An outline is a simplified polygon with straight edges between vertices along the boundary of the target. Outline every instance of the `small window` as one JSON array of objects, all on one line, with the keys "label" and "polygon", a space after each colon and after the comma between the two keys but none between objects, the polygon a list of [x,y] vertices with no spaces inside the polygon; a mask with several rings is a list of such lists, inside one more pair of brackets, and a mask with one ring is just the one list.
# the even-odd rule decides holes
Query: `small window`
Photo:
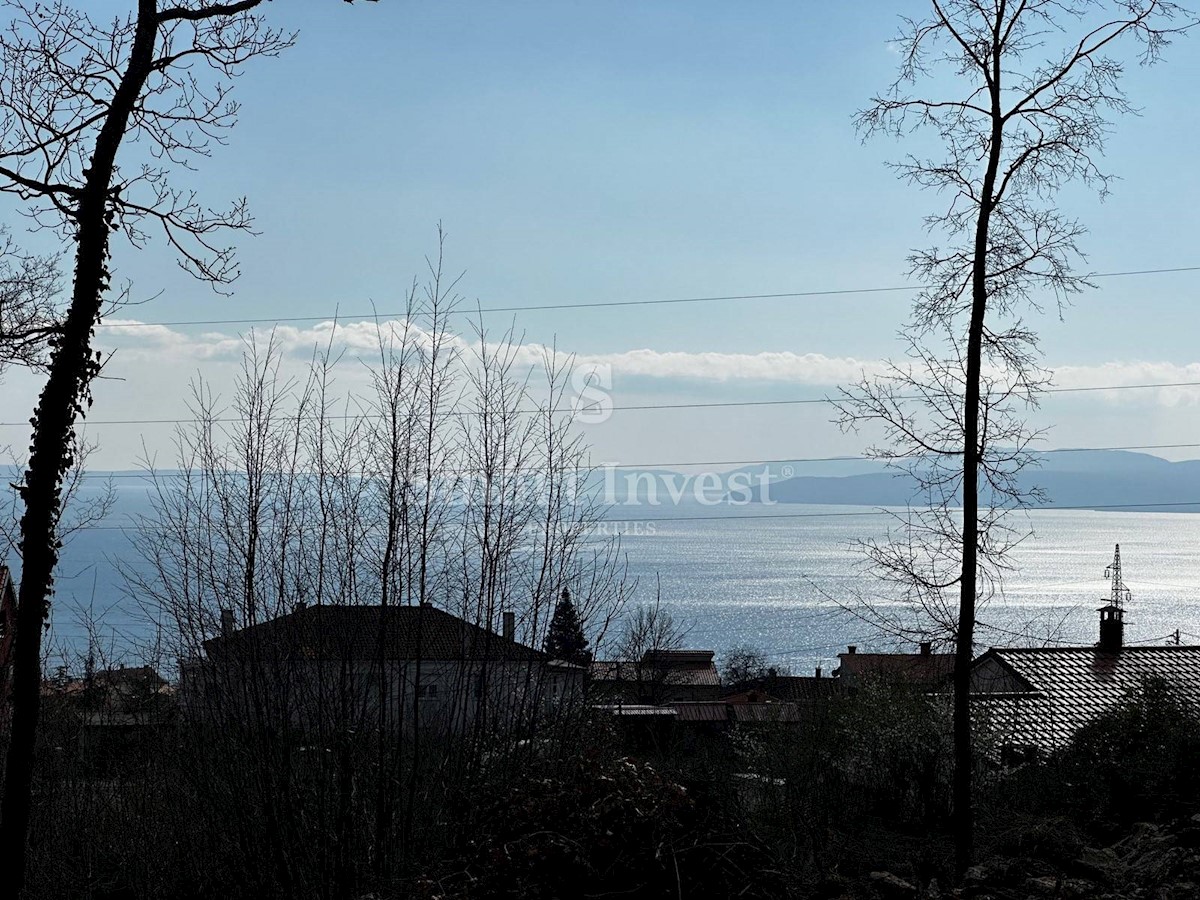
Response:
[{"label": "small window", "polygon": [[418,687],[417,694],[418,697],[432,698],[438,696],[438,684],[423,684]]}]

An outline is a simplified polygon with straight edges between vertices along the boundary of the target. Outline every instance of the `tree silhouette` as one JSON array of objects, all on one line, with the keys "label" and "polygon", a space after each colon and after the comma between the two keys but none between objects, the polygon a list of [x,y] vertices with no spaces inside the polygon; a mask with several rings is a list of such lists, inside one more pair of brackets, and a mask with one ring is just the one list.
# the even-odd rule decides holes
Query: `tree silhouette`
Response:
[{"label": "tree silhouette", "polygon": [[575,607],[568,589],[564,587],[553,614],[543,648],[546,654],[554,659],[585,665],[591,661],[592,655]]},{"label": "tree silhouette", "polygon": [[[1120,85],[1124,65],[1110,55],[1120,44],[1138,43],[1143,65],[1156,61],[1172,36],[1191,26],[1180,7],[1164,0],[993,0],[933,0],[927,19],[905,19],[892,46],[900,60],[898,78],[856,118],[861,133],[901,136],[924,130],[942,150],[938,159],[911,155],[894,167],[903,180],[936,192],[946,205],[925,219],[926,230],[944,243],[912,254],[911,270],[924,284],[904,335],[909,359],[877,378],[866,378],[840,402],[840,424],[853,429],[866,422],[882,429],[886,439],[873,453],[915,476],[920,492],[896,536],[866,548],[882,577],[903,587],[925,621],[902,625],[920,633],[941,632],[956,641],[954,705],[956,864],[964,872],[972,857],[970,677],[978,605],[995,593],[1012,547],[1026,536],[1006,522],[1006,514],[1037,499],[1019,486],[1016,476],[1031,460],[1028,445],[1038,434],[1027,431],[1020,410],[1035,406],[1049,375],[1040,368],[1036,334],[1020,318],[1050,297],[1061,303],[1091,284],[1072,268],[1083,257],[1077,245],[1086,228],[1053,204],[1054,194],[1074,181],[1106,193],[1110,178],[1099,166],[1112,115],[1133,111]],[[894,616],[877,608],[872,617],[897,634],[901,629]]]},{"label": "tree silhouette", "polygon": [[21,252],[5,229],[0,228],[0,378],[9,365],[43,367],[49,341],[57,331],[59,313],[58,300],[61,287],[61,275],[57,257],[33,255]]},{"label": "tree silhouette", "polygon": [[[63,1],[3,0],[7,26],[0,36],[0,191],[17,196],[35,225],[59,233],[73,256],[73,282],[65,312],[48,341],[47,377],[35,411],[27,470],[17,488],[23,502],[20,548],[22,567],[13,655],[12,722],[0,809],[0,862],[15,897],[22,892],[40,702],[41,637],[58,558],[65,478],[76,459],[76,424],[92,403],[91,385],[101,369],[101,355],[92,344],[110,286],[111,237],[122,234],[135,248],[144,245],[152,229],[161,233],[186,271],[220,288],[239,274],[232,248],[220,242],[221,233],[249,231],[251,221],[244,199],[215,211],[172,182],[175,173],[210,155],[236,121],[239,106],[229,98],[232,82],[249,59],[278,54],[293,38],[269,27],[254,11],[264,0],[229,2],[137,0],[135,13],[97,21]],[[141,157],[122,162],[131,143]]]}]

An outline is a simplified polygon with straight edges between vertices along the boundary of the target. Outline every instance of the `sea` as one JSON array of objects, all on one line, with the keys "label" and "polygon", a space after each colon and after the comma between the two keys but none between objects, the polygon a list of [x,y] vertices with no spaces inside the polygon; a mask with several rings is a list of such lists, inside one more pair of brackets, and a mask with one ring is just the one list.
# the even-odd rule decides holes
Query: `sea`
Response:
[{"label": "sea", "polygon": [[[860,650],[915,650],[915,636],[898,636],[880,628],[870,609],[906,617],[910,611],[903,593],[882,582],[869,571],[861,542],[898,529],[895,515],[869,507],[781,504],[698,516],[635,517],[615,523],[591,540],[617,539],[630,584],[630,606],[658,603],[679,627],[684,647],[714,650],[719,657],[733,647],[751,646],[794,674],[831,673],[840,652],[852,643]],[[1044,510],[1025,513],[1015,523],[1031,532],[1011,553],[1010,568],[996,592],[980,609],[979,651],[991,646],[1034,646],[1095,643],[1098,635],[1098,608],[1111,597],[1112,584],[1106,573],[1119,543],[1124,582],[1130,592],[1125,615],[1127,644],[1200,643],[1200,514]],[[128,536],[118,529],[76,534],[64,551],[49,634],[47,665],[76,665],[89,640],[108,662],[133,662],[154,636],[138,598],[125,590],[117,561],[132,557]]]},{"label": "sea", "polygon": [[[889,619],[911,620],[906,594],[881,581],[870,572],[861,542],[897,531],[897,516],[871,508],[839,506],[785,506],[771,517],[690,521],[658,520],[654,532],[622,536],[632,574],[639,579],[640,602],[653,602],[656,590],[664,607],[688,629],[687,646],[722,651],[735,646],[752,646],[797,674],[811,674],[818,665],[828,674],[849,643],[864,651],[916,651],[914,645],[880,627],[870,610],[883,610]],[[1112,580],[1106,574],[1119,544],[1123,582],[1131,594],[1125,602],[1126,643],[1162,644],[1169,642],[1200,644],[1200,514],[1048,510],[1024,512],[1014,523],[1030,533],[1012,552],[1009,567],[995,593],[980,607],[979,652],[990,646],[1091,645],[1098,639],[1099,608],[1112,596]]]}]

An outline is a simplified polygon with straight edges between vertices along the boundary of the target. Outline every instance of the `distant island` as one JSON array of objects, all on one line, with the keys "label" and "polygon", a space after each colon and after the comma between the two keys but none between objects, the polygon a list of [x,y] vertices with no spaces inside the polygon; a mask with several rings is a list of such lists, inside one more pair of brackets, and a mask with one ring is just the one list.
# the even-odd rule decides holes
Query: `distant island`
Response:
[{"label": "distant island", "polygon": [[[594,477],[603,484],[607,502],[626,508],[648,505],[665,518],[681,507],[693,512],[697,507],[760,506],[764,504],[803,504],[895,507],[908,505],[915,496],[915,483],[901,471],[889,469],[881,462],[859,458],[779,461],[702,474],[668,470],[600,469]],[[1144,511],[1200,512],[1200,459],[1173,462],[1145,453],[1115,450],[1063,450],[1037,453],[1037,465],[1029,468],[1021,478],[1023,488],[1041,487],[1050,508]]]},{"label": "distant island", "polygon": [[[1039,487],[1046,493],[1048,508],[1106,509],[1141,511],[1200,512],[1200,460],[1172,462],[1148,454],[1125,451],[1068,450],[1038,454],[1038,465],[1027,470],[1021,477],[1022,487]],[[779,503],[838,504],[902,506],[910,502],[914,491],[913,481],[901,472],[883,470],[837,477],[799,475],[770,486],[770,499]]]}]

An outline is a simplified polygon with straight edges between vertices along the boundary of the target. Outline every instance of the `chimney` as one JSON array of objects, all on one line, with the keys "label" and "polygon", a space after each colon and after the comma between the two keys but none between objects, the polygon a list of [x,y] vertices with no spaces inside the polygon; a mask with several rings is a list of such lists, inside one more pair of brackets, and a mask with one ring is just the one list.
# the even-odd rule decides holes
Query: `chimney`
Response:
[{"label": "chimney", "polygon": [[815,677],[819,680],[822,676],[822,667],[818,666],[815,669]]},{"label": "chimney", "polygon": [[1119,651],[1123,645],[1123,609],[1111,603],[1099,609],[1100,615],[1100,638],[1097,646],[1102,650],[1111,651]]},{"label": "chimney", "polygon": [[515,612],[504,612],[502,615],[502,634],[504,638],[511,641],[515,640]]},{"label": "chimney", "polygon": [[220,631],[221,637],[228,637],[234,632],[234,614],[232,609],[226,608],[221,608],[220,613]]},{"label": "chimney", "polygon": [[925,656],[931,655],[932,643],[928,641],[920,642],[920,655]]},{"label": "chimney", "polygon": [[852,655],[856,653],[856,645],[848,645],[847,654]]}]

